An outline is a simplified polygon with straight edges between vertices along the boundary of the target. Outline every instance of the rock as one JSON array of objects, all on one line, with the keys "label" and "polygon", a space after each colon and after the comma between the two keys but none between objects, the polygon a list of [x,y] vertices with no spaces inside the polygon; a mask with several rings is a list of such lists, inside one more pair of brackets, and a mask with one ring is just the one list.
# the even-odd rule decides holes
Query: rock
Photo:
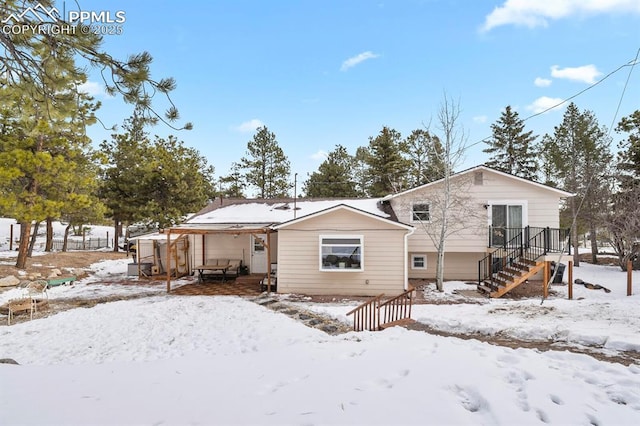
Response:
[{"label": "rock", "polygon": [[56,277],[62,275],[61,271],[58,269],[52,269],[49,276],[52,277]]},{"label": "rock", "polygon": [[18,365],[20,364],[16,361],[10,358],[1,358],[0,360],[0,364],[11,364]]},{"label": "rock", "polygon": [[10,275],[3,278],[0,278],[0,287],[6,287],[15,286],[19,284],[20,280],[14,276]]}]

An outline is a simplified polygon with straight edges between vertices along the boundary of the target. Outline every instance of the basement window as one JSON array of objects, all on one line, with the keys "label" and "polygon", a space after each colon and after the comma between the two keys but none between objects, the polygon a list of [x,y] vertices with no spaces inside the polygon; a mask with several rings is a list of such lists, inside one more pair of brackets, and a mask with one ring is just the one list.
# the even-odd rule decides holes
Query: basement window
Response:
[{"label": "basement window", "polygon": [[320,271],[345,272],[363,271],[363,236],[359,235],[320,235]]}]

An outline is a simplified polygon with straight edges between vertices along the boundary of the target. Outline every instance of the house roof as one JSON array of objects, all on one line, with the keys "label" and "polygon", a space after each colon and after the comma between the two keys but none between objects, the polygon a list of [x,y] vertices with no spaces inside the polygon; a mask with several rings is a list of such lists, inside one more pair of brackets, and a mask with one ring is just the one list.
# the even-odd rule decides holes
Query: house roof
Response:
[{"label": "house roof", "polygon": [[[480,165],[459,172],[452,175],[452,178],[456,178],[472,172],[482,170],[491,172],[511,179],[538,187],[556,193],[562,198],[575,196],[576,194],[556,188],[530,180],[497,170],[484,165]],[[436,185],[445,179],[440,179],[435,181],[416,187],[397,193],[388,195],[381,199],[383,202],[400,196],[408,194],[414,191]]]},{"label": "house roof", "polygon": [[295,200],[287,199],[286,201],[257,199],[251,200],[224,200],[222,205],[214,208],[205,208],[203,212],[193,217],[180,227],[198,226],[215,224],[224,225],[240,224],[251,225],[263,225],[278,224],[313,214],[340,205],[345,205],[377,217],[390,218],[389,214],[383,211],[379,203],[380,198],[373,199],[334,199],[312,200],[299,199]]},{"label": "house roof", "polygon": [[321,216],[340,210],[346,210],[372,218],[381,221],[389,223],[408,230],[413,229],[413,226],[384,217],[378,214],[373,214],[370,212],[359,209],[346,204],[339,204],[322,210],[281,223],[273,227],[274,229],[278,230],[313,218]]}]

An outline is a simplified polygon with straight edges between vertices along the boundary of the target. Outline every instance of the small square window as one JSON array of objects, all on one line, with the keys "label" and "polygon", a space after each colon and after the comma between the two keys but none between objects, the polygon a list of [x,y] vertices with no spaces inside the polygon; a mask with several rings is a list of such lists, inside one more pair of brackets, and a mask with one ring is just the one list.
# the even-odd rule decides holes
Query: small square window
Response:
[{"label": "small square window", "polygon": [[412,255],[412,269],[427,269],[427,256],[423,254],[416,254]]},{"label": "small square window", "polygon": [[417,221],[430,222],[430,205],[427,203],[417,203],[412,205],[412,221]]}]

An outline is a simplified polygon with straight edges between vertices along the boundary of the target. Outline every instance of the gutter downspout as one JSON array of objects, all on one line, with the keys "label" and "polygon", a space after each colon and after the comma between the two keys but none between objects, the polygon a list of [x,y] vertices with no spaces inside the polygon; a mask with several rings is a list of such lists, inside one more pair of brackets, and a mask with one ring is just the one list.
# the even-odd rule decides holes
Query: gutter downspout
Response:
[{"label": "gutter downspout", "polygon": [[405,292],[409,288],[408,283],[408,262],[409,264],[408,255],[408,237],[414,234],[416,228],[412,228],[409,232],[404,235],[404,288]]}]

